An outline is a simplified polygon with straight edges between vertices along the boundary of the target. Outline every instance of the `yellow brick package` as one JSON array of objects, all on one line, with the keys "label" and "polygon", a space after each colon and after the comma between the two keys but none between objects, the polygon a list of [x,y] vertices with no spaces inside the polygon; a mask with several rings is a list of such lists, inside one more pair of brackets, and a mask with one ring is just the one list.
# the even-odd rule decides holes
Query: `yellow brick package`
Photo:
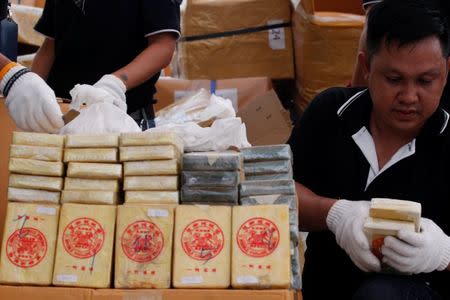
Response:
[{"label": "yellow brick package", "polygon": [[118,147],[119,143],[119,138],[117,134],[92,134],[88,135],[84,134],[78,135],[66,135],[66,142],[65,147],[68,148],[109,148]]},{"label": "yellow brick package", "polygon": [[410,221],[414,222],[416,231],[419,231],[420,227],[421,211],[422,211],[421,204],[417,202],[410,201],[385,198],[373,198],[371,201],[370,216],[374,218],[378,218],[395,220],[404,221]]},{"label": "yellow brick package", "polygon": [[169,204],[179,204],[179,191],[125,191],[125,203],[127,204],[131,203],[150,204],[162,204],[160,203]]},{"label": "yellow brick package", "polygon": [[10,158],[22,158],[38,160],[47,161],[62,161],[63,152],[62,148],[56,147],[31,146],[28,145],[11,145],[10,152]]},{"label": "yellow brick package", "polygon": [[115,288],[170,288],[171,278],[172,241],[174,218],[174,208],[170,206],[159,205],[151,206],[141,205],[143,206],[119,206],[118,210],[117,223],[115,253]]},{"label": "yellow brick package", "polygon": [[129,176],[124,178],[124,190],[126,191],[130,190],[139,191],[151,190],[170,191],[174,191],[178,190],[179,184],[178,176]]},{"label": "yellow brick package", "polygon": [[81,148],[79,149],[65,149],[64,154],[64,162],[101,162],[110,163],[118,161],[118,148]]},{"label": "yellow brick package", "polygon": [[122,164],[93,163],[82,163],[72,162],[68,164],[67,175],[69,177],[79,178],[96,179],[118,179],[122,178]]},{"label": "yellow brick package", "polygon": [[9,162],[9,171],[13,173],[27,174],[31,175],[35,175],[54,176],[59,177],[63,175],[64,171],[64,166],[62,162],[52,162],[35,160],[31,159],[15,158],[11,158]]},{"label": "yellow brick package", "polygon": [[110,191],[88,190],[74,190],[76,191],[68,190],[64,190],[61,194],[61,203],[69,203],[92,204],[118,204],[118,193]]},{"label": "yellow brick package", "polygon": [[152,146],[146,146],[120,147],[120,161],[128,161],[151,160],[159,160],[176,159],[180,157],[178,150],[172,145],[154,145]]},{"label": "yellow brick package", "polygon": [[95,190],[108,191],[119,192],[119,181],[115,179],[90,179],[74,178],[66,177],[64,181],[64,190]]},{"label": "yellow brick package", "polygon": [[124,162],[124,176],[135,176],[158,175],[177,175],[179,172],[179,165],[176,159],[171,160],[149,161],[142,161]]},{"label": "yellow brick package", "polygon": [[39,133],[25,132],[13,132],[12,144],[21,145],[41,146],[56,147],[62,148],[64,145],[64,136],[60,135],[52,134]]},{"label": "yellow brick package", "polygon": [[27,189],[8,187],[8,201],[21,202],[37,202],[53,204],[58,204],[60,199],[60,192],[47,191],[43,190]]},{"label": "yellow brick package", "polygon": [[230,261],[231,257],[230,253],[231,247],[231,207],[223,206],[191,205],[179,205],[176,209],[175,229],[174,240],[174,259],[173,286],[177,288],[227,288],[230,284]]},{"label": "yellow brick package", "polygon": [[106,205],[91,205],[86,210],[86,205],[80,204],[63,204],[61,210],[58,235],[55,266],[53,276],[53,284],[61,286],[73,286],[99,288],[106,288],[110,286],[113,246],[116,212],[116,206]]},{"label": "yellow brick package", "polygon": [[32,175],[10,174],[9,177],[9,187],[17,188],[36,189],[40,190],[57,191],[61,191],[63,186],[63,178],[57,177],[38,176]]},{"label": "yellow brick package", "polygon": [[5,224],[5,228],[1,252],[0,265],[0,282],[6,284],[50,285],[52,281],[52,277],[57,233],[59,212],[59,205],[53,205],[8,203]]},{"label": "yellow brick package", "polygon": [[232,286],[235,288],[288,288],[290,284],[291,267],[290,262],[289,210],[287,205],[259,205],[255,206],[233,206],[232,252]]},{"label": "yellow brick package", "polygon": [[139,146],[162,145],[174,145],[180,153],[184,153],[184,144],[182,139],[178,135],[173,132],[168,131],[164,132],[159,132],[148,131],[144,132],[122,133],[120,137],[120,146]]}]

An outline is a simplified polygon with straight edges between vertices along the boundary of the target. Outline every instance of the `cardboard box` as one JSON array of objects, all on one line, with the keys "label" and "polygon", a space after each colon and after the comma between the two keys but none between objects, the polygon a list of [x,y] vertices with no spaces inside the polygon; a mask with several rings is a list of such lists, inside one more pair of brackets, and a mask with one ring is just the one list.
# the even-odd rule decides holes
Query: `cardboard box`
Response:
[{"label": "cardboard box", "polygon": [[237,114],[245,124],[247,129],[247,138],[252,145],[260,145],[283,144],[287,141],[291,133],[292,127],[290,116],[288,111],[284,109],[274,90],[271,90],[265,94],[256,98],[241,109]]},{"label": "cardboard box", "polygon": [[[262,95],[271,89],[271,82],[269,78],[265,77],[255,77],[253,78],[227,79],[223,80],[217,80],[215,83],[215,94],[224,98],[227,98],[231,100],[236,111],[250,102],[256,97]],[[211,91],[214,89],[214,82],[209,80],[188,80],[169,77],[160,77],[156,84],[157,93],[154,95],[158,102],[154,106],[155,112],[173,103],[181,98],[197,91],[201,88]]]},{"label": "cardboard box", "polygon": [[[190,79],[217,79],[264,76],[277,79],[294,77],[293,60],[292,33],[290,25],[290,0],[189,0],[182,21],[182,35],[189,39],[178,44],[178,56],[182,77]],[[263,30],[261,27],[275,24],[280,25],[273,28]],[[189,40],[191,36],[193,40]]]},{"label": "cardboard box", "polygon": [[0,286],[0,299],[11,300],[21,300],[25,299],[42,300],[140,300],[144,299],[149,300],[226,300],[230,299],[237,300],[301,300],[302,294],[287,290],[197,290],[175,289],[149,290],[134,290],[102,289],[96,290],[92,289],[76,288],[44,287],[14,286],[3,286]]}]

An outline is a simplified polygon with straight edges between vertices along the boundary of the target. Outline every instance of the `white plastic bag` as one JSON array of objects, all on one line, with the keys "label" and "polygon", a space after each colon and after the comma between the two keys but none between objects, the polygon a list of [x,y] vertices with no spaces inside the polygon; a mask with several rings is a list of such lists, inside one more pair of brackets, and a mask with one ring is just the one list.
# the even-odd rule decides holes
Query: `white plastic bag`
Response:
[{"label": "white plastic bag", "polygon": [[59,134],[81,134],[104,133],[140,132],[141,130],[137,124],[128,114],[113,104],[104,102],[98,102],[92,104],[85,108],[80,110],[80,115],[67,124],[60,130]]}]

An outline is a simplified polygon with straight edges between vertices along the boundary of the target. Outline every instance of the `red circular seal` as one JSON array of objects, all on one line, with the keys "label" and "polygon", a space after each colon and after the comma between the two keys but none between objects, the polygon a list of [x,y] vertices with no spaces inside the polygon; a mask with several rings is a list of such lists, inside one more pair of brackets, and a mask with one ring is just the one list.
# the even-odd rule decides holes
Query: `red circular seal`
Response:
[{"label": "red circular seal", "polygon": [[99,252],[103,245],[105,238],[105,232],[100,223],[95,220],[88,218],[79,218],[74,220],[66,226],[63,233],[62,240],[65,250],[71,255],[77,258],[88,258],[93,256]]},{"label": "red circular seal", "polygon": [[121,240],[122,248],[127,257],[136,262],[147,263],[158,257],[162,250],[164,245],[164,240],[162,232],[157,225],[149,221],[144,220],[142,221],[137,221],[127,226],[122,235]]},{"label": "red circular seal", "polygon": [[224,244],[224,236],[220,227],[215,223],[209,220],[204,219],[200,219],[192,222],[185,227],[182,233],[181,242],[183,249],[187,255],[196,260],[210,260],[220,253]]},{"label": "red circular seal", "polygon": [[47,242],[44,234],[35,228],[25,227],[26,228],[19,229],[12,233],[9,237],[6,244],[6,252],[9,260],[15,265],[22,268],[30,268],[40,263],[46,255],[47,249]]},{"label": "red circular seal", "polygon": [[263,257],[269,255],[277,248],[280,237],[279,231],[276,225],[271,221],[267,219],[259,217],[249,219],[240,226],[237,235],[237,243],[242,252],[252,257]]}]

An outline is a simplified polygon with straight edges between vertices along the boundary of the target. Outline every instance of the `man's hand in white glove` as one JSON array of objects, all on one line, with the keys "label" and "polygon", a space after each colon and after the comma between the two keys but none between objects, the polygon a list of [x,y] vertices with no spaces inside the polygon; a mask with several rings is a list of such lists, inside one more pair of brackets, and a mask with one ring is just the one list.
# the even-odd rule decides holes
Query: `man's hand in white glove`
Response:
[{"label": "man's hand in white glove", "polygon": [[389,265],[400,272],[417,274],[431,272],[436,270],[439,271],[446,269],[450,262],[450,237],[445,234],[438,225],[431,220],[426,218],[421,218],[421,232],[418,233],[404,230],[400,230],[398,234],[398,238],[390,236],[384,239],[384,245],[381,249],[383,256],[383,262]]},{"label": "man's hand in white glove", "polygon": [[71,107],[78,110],[85,104],[88,105],[99,102],[105,102],[113,104],[117,106],[121,109],[126,112],[127,108],[125,92],[126,92],[126,87],[122,80],[115,76],[110,74],[104,76],[93,85],[81,84],[77,84],[70,92],[72,99]]},{"label": "man's hand in white glove", "polygon": [[5,104],[9,111],[9,113],[19,128],[26,131],[54,133],[58,132],[60,128],[64,126],[62,117],[62,113],[56,99],[54,92],[41,77],[22,66],[16,65],[9,70],[4,76],[0,82],[0,90],[6,98]]},{"label": "man's hand in white glove", "polygon": [[338,200],[329,210],[326,221],[328,228],[335,234],[336,240],[340,247],[344,249],[356,266],[363,271],[368,272],[378,272],[382,268],[379,260],[371,251],[368,240],[363,230],[364,221],[369,215],[370,201],[358,201]]}]

